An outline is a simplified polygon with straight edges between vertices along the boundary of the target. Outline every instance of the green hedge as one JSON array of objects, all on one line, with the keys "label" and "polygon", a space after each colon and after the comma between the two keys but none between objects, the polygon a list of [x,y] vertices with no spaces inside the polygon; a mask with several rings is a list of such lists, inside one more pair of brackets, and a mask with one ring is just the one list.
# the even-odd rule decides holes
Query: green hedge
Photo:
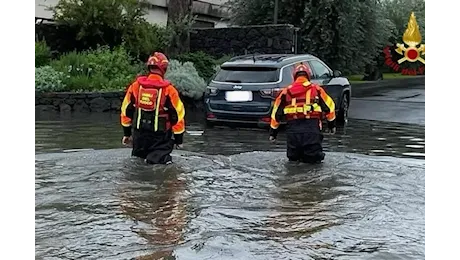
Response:
[{"label": "green hedge", "polygon": [[197,70],[192,62],[188,62],[182,63],[177,60],[170,60],[167,72],[165,76],[166,79],[170,80],[182,95],[193,99],[198,100],[202,97],[206,89],[206,84],[205,79],[201,78]]},{"label": "green hedge", "polygon": [[51,53],[50,49],[44,41],[37,41],[39,42],[35,42],[35,67],[39,67],[43,66],[48,65],[51,59]]},{"label": "green hedge", "polygon": [[[137,60],[131,57],[128,51],[123,45],[112,49],[106,46],[101,46],[96,49],[79,52],[76,51],[65,54],[54,60],[40,63],[48,65],[37,68],[35,74],[36,82],[35,87],[37,92],[50,92],[71,91],[75,92],[90,91],[116,91],[125,90],[128,85],[140,74],[145,74],[145,63]],[[197,100],[201,98],[206,88],[206,83],[192,62],[181,62],[172,58],[165,77],[172,82],[183,96],[189,97]],[[208,74],[214,73],[215,60],[206,59],[204,63],[200,63],[201,69],[206,69]],[[45,60],[46,55],[36,55],[36,64],[38,59]],[[41,49],[45,50],[46,46],[41,43]],[[190,55],[189,57],[199,57],[202,53],[197,56]],[[207,68],[203,64],[211,64]]]},{"label": "green hedge", "polygon": [[217,59],[214,57],[201,51],[197,52],[194,52],[182,54],[174,58],[182,62],[192,62],[201,77],[208,82],[215,73],[220,65],[231,58],[231,56],[227,55]]},{"label": "green hedge", "polygon": [[214,71],[215,59],[211,56],[205,53],[200,51],[200,52],[185,53],[185,54],[178,55],[174,58],[184,63],[185,62],[192,62],[194,65],[198,73],[203,79],[207,80],[211,78],[214,73]]},{"label": "green hedge", "polygon": [[140,66],[136,65],[136,61],[130,57],[126,49],[122,46],[111,49],[103,45],[95,50],[90,50],[82,52],[73,52],[63,55],[57,60],[52,61],[50,65],[55,69],[66,74],[65,82],[67,91],[92,91],[97,90],[102,91],[121,90],[126,88],[140,71]]}]

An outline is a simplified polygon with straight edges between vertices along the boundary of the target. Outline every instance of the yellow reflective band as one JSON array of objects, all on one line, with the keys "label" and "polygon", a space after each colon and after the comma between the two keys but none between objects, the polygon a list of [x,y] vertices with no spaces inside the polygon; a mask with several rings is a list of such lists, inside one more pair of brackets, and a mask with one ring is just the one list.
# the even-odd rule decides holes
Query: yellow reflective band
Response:
[{"label": "yellow reflective band", "polygon": [[313,111],[318,112],[322,112],[322,110],[320,106],[321,105],[319,105],[316,103],[315,103],[311,106],[313,106]]},{"label": "yellow reflective band", "polygon": [[307,92],[306,90],[306,103],[309,104],[310,104],[311,100],[311,90],[310,88]]},{"label": "yellow reflective band", "polygon": [[305,114],[312,111],[317,112],[322,112],[321,108],[317,103],[310,105],[303,105],[303,107],[287,107],[283,109],[284,114],[290,114],[303,113]]},{"label": "yellow reflective band", "polygon": [[185,111],[183,105],[183,103],[182,102],[178,102],[177,106],[176,107],[176,111],[178,114],[178,121],[182,120],[183,118],[184,120],[185,115]]},{"label": "yellow reflective band", "polygon": [[125,100],[127,99],[124,99],[122,104],[121,111],[124,116],[126,116],[126,110],[129,104],[130,103]]},{"label": "yellow reflective band", "polygon": [[311,82],[307,80],[303,83],[303,86],[307,87],[308,86],[312,83]]},{"label": "yellow reflective band", "polygon": [[287,107],[283,109],[284,114],[289,114],[302,113],[304,112],[304,108],[302,107]]},{"label": "yellow reflective band", "polygon": [[332,98],[328,97],[329,98],[326,98],[325,102],[328,107],[329,107],[330,111],[335,111],[335,104]]},{"label": "yellow reflective band", "polygon": [[155,110],[155,114],[154,131],[156,132],[158,129],[158,123],[159,109],[160,103],[162,92],[162,88],[160,88],[157,99],[157,104]]},{"label": "yellow reflective band", "polygon": [[140,107],[138,110],[137,121],[137,129],[140,129],[141,113],[142,111]]},{"label": "yellow reflective band", "polygon": [[[141,108],[138,108],[137,121],[137,129],[141,129],[140,128],[141,115],[142,111]],[[139,93],[141,93],[142,87],[143,86],[139,85]],[[137,97],[138,99],[140,98],[138,97]]]}]

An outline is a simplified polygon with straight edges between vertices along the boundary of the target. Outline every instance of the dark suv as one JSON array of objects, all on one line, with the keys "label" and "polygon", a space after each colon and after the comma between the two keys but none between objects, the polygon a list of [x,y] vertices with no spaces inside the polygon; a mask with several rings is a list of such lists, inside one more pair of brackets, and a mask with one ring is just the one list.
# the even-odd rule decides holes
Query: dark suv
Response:
[{"label": "dark suv", "polygon": [[266,54],[262,55],[251,55],[237,56],[222,64],[218,72],[214,75],[212,80],[207,87],[204,98],[207,124],[211,126],[218,122],[227,123],[243,123],[256,124],[260,126],[268,126],[270,119],[271,107],[280,90],[293,82],[292,74],[295,64],[301,62],[309,64],[313,73],[311,81],[322,86],[334,100],[336,105],[337,123],[343,125],[347,120],[351,94],[351,87],[349,81],[341,75],[341,71],[333,71],[322,61],[314,56],[306,54],[302,55],[288,54]]}]

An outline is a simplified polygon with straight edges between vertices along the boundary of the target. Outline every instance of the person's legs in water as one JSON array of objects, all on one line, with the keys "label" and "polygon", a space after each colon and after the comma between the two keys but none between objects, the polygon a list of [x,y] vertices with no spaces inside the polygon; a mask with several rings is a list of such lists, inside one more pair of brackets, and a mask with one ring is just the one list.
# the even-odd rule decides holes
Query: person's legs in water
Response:
[{"label": "person's legs in water", "polygon": [[303,156],[301,160],[302,162],[312,164],[320,163],[324,160],[325,156],[325,154],[320,147],[319,149],[318,146],[322,146],[318,144],[315,145],[311,145],[311,146],[309,149],[313,150],[313,147],[318,147],[314,150],[316,150],[315,152],[307,153],[304,152]]},{"label": "person's legs in water", "polygon": [[303,137],[303,143],[302,156],[301,161],[305,163],[321,163],[321,162],[325,157],[325,153],[323,152],[322,145],[323,135],[321,134],[309,133],[305,133]]},{"label": "person's legs in water", "polygon": [[171,139],[173,133],[157,133],[137,131],[135,130],[133,133],[133,145],[132,156],[135,156],[144,159],[146,163],[151,164],[167,164],[172,163],[172,158],[170,154],[172,152],[174,145],[174,140]]},{"label": "person's legs in water", "polygon": [[302,148],[301,143],[299,139],[299,134],[292,133],[288,133],[286,134],[287,142],[287,156],[289,161],[298,161],[301,159],[302,155]]},{"label": "person's legs in water", "polygon": [[139,158],[146,159],[148,152],[148,147],[150,146],[148,136],[145,136],[145,134],[143,134],[138,130],[134,130],[132,136],[132,151],[131,155]]},{"label": "person's legs in water", "polygon": [[166,133],[161,133],[152,135],[151,138],[150,147],[147,148],[148,153],[146,157],[146,162],[150,164],[168,164],[172,163],[172,158],[170,154],[173,150],[174,146],[174,140],[172,139],[172,135],[171,131]]}]

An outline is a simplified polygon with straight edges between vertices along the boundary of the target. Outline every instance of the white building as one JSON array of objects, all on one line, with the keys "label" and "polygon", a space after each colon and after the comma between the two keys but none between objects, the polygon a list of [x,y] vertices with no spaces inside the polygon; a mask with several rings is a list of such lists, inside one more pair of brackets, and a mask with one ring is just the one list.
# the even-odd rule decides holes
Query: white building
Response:
[{"label": "white building", "polygon": [[[197,18],[194,27],[209,27],[213,28],[226,27],[228,23],[224,20],[228,16],[227,11],[223,4],[228,0],[193,0],[193,13]],[[149,22],[161,25],[166,25],[168,16],[167,12],[168,0],[147,0],[151,4],[149,12],[146,17]],[[59,0],[35,0],[35,17],[43,19],[52,19],[52,12],[46,10],[46,6],[53,6],[57,4]]]}]

